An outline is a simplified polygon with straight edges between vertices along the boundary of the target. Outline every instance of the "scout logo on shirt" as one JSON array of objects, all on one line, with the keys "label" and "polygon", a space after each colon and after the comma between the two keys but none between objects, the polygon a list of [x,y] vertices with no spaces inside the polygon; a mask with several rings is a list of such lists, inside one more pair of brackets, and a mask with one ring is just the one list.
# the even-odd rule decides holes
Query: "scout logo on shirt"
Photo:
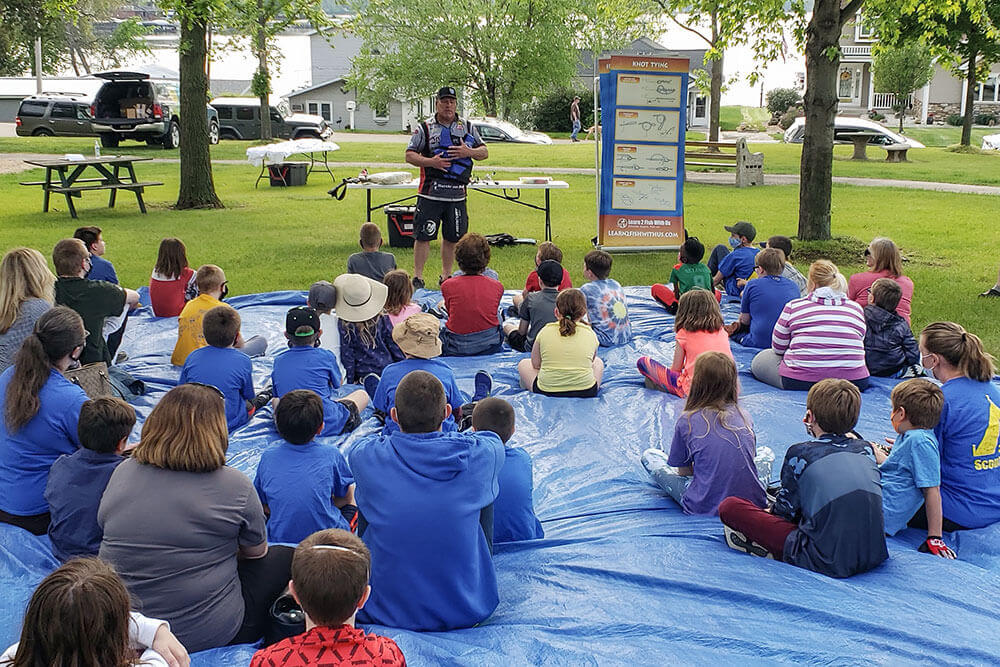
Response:
[{"label": "scout logo on shirt", "polygon": [[[973,457],[995,456],[1000,445],[1000,409],[988,397],[989,409],[987,427],[979,444],[974,445]],[[973,467],[977,470],[988,470],[1000,467],[1000,457],[995,457],[987,460],[976,460]]]}]

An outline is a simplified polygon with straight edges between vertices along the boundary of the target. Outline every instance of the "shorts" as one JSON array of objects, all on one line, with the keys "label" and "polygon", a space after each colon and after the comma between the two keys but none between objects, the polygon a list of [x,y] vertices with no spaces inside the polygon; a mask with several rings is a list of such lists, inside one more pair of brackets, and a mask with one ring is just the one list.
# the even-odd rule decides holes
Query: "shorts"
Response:
[{"label": "shorts", "polygon": [[599,387],[596,382],[592,387],[583,390],[555,391],[552,392],[541,390],[538,386],[537,378],[533,381],[532,392],[551,397],[582,398],[595,398],[598,394]]},{"label": "shorts", "polygon": [[528,352],[530,349],[527,344],[527,339],[525,334],[521,334],[519,330],[512,330],[506,337],[508,343],[512,350],[520,352]]},{"label": "shorts", "polygon": [[440,227],[444,240],[455,243],[468,232],[468,218],[466,206],[466,200],[454,201],[443,201],[430,199],[420,196],[417,200],[414,215],[414,240],[425,242],[437,239]]},{"label": "shorts", "polygon": [[337,399],[336,402],[345,406],[349,412],[349,417],[341,432],[343,434],[350,432],[356,429],[362,422],[357,404],[350,400],[346,399]]}]

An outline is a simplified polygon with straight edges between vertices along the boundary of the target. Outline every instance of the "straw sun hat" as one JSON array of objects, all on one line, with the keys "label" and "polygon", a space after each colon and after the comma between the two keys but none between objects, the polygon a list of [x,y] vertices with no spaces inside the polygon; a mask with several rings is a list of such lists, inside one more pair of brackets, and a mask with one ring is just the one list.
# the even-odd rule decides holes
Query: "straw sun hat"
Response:
[{"label": "straw sun hat", "polygon": [[387,289],[386,285],[358,274],[342,274],[336,278],[333,284],[337,291],[336,312],[339,318],[348,322],[364,322],[376,316],[382,312],[387,296]]}]

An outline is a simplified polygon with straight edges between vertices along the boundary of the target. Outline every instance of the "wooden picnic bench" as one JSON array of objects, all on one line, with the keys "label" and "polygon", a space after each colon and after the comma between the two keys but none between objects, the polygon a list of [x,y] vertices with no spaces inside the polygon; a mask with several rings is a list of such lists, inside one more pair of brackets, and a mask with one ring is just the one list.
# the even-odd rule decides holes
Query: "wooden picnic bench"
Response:
[{"label": "wooden picnic bench", "polygon": [[[759,152],[754,153],[749,151],[745,137],[740,137],[734,142],[685,141],[685,167],[692,167],[733,168],[736,173],[736,187],[745,187],[753,185],[763,185],[763,154]],[[704,150],[690,150],[694,148]]]},{"label": "wooden picnic bench", "polygon": [[[24,160],[28,164],[46,169],[45,180],[20,182],[23,186],[41,186],[43,191],[43,212],[47,212],[49,208],[50,194],[54,193],[64,195],[71,217],[78,218],[73,199],[81,197],[83,192],[105,190],[109,191],[109,209],[115,206],[118,190],[126,190],[135,194],[140,212],[147,213],[143,197],[143,193],[146,187],[163,185],[162,182],[149,181],[141,182],[136,178],[134,167],[135,162],[153,159],[149,157],[123,156],[109,156],[105,157],[86,157],[74,159],[52,159]],[[89,167],[99,173],[100,177],[80,178]]]}]

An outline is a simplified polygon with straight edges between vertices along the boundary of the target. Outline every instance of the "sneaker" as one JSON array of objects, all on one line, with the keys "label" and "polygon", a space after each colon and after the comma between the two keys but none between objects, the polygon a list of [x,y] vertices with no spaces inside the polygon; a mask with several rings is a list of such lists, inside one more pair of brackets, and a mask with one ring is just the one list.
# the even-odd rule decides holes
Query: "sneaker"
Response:
[{"label": "sneaker", "polygon": [[504,312],[506,318],[519,318],[519,311],[518,307],[514,305],[509,305]]},{"label": "sneaker", "polygon": [[444,276],[439,275],[438,284],[439,287],[449,278]]},{"label": "sneaker", "polygon": [[731,528],[723,523],[725,537],[727,545],[732,549],[760,557],[774,560],[774,555],[765,548],[759,544],[749,540],[744,534]]},{"label": "sneaker", "polygon": [[986,291],[979,294],[980,297],[988,297],[995,298],[1000,297],[1000,290],[995,286]]},{"label": "sneaker", "polygon": [[649,448],[643,452],[640,459],[643,466],[650,475],[656,470],[670,467],[668,461],[668,456],[663,450],[656,448]]},{"label": "sneaker", "polygon": [[261,410],[266,404],[273,399],[273,389],[272,385],[267,387],[255,395],[255,396],[250,402],[255,410]]},{"label": "sneaker", "polygon": [[411,280],[414,290],[423,289],[425,288],[425,283],[423,279],[419,277],[415,276]]},{"label": "sneaker", "polygon": [[475,391],[471,402],[477,402],[489,396],[492,388],[492,377],[486,370],[478,370],[475,376],[474,383]]},{"label": "sneaker", "polygon": [[116,356],[114,364],[119,364],[125,361],[129,358],[126,352],[122,351],[119,351]]},{"label": "sneaker", "polygon": [[369,397],[374,398],[374,396],[380,381],[380,376],[374,373],[369,373],[362,378],[362,385]]}]

